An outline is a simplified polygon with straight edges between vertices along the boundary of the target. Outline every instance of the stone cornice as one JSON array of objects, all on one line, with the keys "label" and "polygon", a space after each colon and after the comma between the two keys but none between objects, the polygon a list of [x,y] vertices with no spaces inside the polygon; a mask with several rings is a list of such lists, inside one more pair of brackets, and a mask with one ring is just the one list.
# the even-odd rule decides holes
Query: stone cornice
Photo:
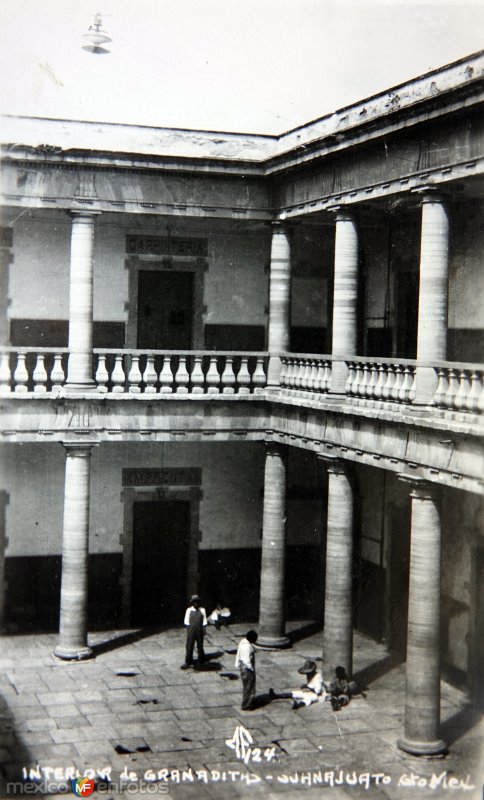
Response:
[{"label": "stone cornice", "polygon": [[477,105],[484,99],[484,52],[480,52],[356,103],[278,136],[178,129],[10,116],[6,115],[3,120],[4,157],[15,159],[17,155],[41,163],[54,163],[64,160],[85,163],[97,158],[113,167],[137,166],[199,171],[211,174],[220,169],[225,173],[271,175],[370,140]]}]

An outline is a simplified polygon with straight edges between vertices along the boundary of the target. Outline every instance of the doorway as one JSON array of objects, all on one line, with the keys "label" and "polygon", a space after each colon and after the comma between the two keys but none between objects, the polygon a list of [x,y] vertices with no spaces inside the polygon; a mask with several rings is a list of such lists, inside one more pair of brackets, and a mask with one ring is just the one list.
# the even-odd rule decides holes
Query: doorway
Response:
[{"label": "doorway", "polygon": [[182,624],[186,602],[188,569],[188,546],[190,531],[190,502],[179,500],[151,500],[133,502],[133,559],[132,582],[132,624],[137,625],[164,624]]},{"label": "doorway", "polygon": [[156,349],[187,350],[192,348],[193,336],[193,304],[194,272],[153,270],[138,270],[138,281],[137,347],[141,349]]}]

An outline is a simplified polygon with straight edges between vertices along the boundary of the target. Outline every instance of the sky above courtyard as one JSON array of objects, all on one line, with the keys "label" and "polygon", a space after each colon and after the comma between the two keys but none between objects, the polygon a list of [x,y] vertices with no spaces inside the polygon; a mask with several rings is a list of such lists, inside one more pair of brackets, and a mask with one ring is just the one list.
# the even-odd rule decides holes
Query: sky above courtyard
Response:
[{"label": "sky above courtyard", "polygon": [[[227,0],[2,0],[0,7],[0,109],[3,113],[172,127],[265,133],[280,133],[481,49],[484,45],[484,0],[455,0],[451,2],[406,0]],[[103,26],[112,38],[109,55],[93,55],[81,49],[82,38],[97,11],[103,15]]]}]

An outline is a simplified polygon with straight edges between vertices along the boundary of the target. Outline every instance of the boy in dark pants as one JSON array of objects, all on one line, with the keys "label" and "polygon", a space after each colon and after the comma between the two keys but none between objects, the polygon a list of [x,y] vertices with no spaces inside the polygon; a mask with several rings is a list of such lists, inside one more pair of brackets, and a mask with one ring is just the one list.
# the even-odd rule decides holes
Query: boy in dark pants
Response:
[{"label": "boy in dark pants", "polygon": [[195,643],[197,643],[198,663],[203,664],[205,660],[205,655],[203,645],[204,630],[207,625],[207,619],[205,609],[201,606],[201,602],[198,595],[193,595],[190,601],[190,605],[187,609],[185,614],[184,623],[187,629],[186,649],[185,662],[180,669],[186,669],[193,665],[193,654]]},{"label": "boy in dark pants", "polygon": [[252,710],[254,707],[256,678],[255,669],[255,646],[258,636],[256,632],[251,630],[240,641],[236,655],[235,664],[240,670],[243,688],[243,694],[241,708],[243,710]]}]

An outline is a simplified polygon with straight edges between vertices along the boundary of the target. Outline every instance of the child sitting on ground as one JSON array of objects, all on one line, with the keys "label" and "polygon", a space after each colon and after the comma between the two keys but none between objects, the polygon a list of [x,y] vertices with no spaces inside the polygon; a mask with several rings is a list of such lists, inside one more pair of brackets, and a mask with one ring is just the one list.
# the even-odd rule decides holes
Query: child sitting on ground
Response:
[{"label": "child sitting on ground", "polygon": [[293,699],[292,708],[295,709],[310,705],[326,698],[326,692],[322,672],[318,670],[316,662],[312,660],[308,660],[298,669],[298,673],[306,675],[306,683],[298,690],[293,690],[289,692],[277,693],[271,688],[269,692],[271,700],[282,699]]}]

